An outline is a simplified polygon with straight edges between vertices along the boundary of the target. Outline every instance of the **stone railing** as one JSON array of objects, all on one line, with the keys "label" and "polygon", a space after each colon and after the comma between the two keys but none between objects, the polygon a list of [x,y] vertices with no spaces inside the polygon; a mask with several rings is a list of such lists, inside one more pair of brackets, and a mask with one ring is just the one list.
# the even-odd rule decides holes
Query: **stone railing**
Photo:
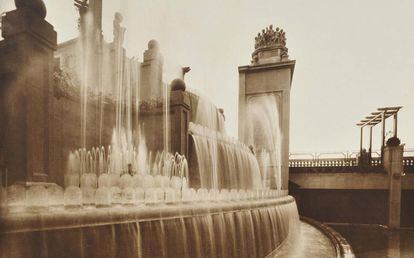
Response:
[{"label": "stone railing", "polygon": [[414,166],[414,157],[404,157],[403,160],[403,165],[406,166]]},{"label": "stone railing", "polygon": [[289,167],[335,167],[352,166],[356,166],[357,164],[357,160],[355,159],[346,159],[342,158],[334,159],[336,158],[332,158],[328,159],[293,159],[289,160]]},{"label": "stone railing", "polygon": [[[382,161],[378,151],[375,151],[370,161],[371,165],[370,167],[365,167],[362,169],[358,165],[358,156],[357,152],[322,153],[304,153],[296,154],[294,153],[290,154],[289,166],[292,173],[309,171],[318,172],[362,172],[362,170],[367,171],[383,171],[382,166]],[[407,149],[404,151],[403,164],[405,173],[414,173],[414,149]]]},{"label": "stone railing", "polygon": [[414,173],[414,156],[410,156],[408,157],[403,157],[403,161],[404,171],[406,173]]}]

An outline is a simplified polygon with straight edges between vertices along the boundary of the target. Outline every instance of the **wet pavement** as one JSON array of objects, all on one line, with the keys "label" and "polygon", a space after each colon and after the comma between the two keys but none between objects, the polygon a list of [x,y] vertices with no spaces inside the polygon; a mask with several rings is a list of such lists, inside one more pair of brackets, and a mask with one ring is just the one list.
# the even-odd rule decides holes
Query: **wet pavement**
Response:
[{"label": "wet pavement", "polygon": [[336,257],[336,252],[332,243],[328,237],[318,229],[311,225],[305,222],[301,221],[299,230],[297,235],[287,239],[287,241],[279,248],[267,257],[280,258],[289,258],[308,257],[329,258]]}]

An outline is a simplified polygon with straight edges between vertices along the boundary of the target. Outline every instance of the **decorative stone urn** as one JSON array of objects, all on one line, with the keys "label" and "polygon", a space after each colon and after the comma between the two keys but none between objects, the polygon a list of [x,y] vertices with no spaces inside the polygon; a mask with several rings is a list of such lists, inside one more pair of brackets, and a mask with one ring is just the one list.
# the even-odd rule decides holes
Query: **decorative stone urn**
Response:
[{"label": "decorative stone urn", "polygon": [[38,15],[39,16],[43,19],[46,17],[46,13],[47,13],[45,4],[44,3],[42,0],[15,0],[15,5],[17,9],[20,9],[27,8],[33,11],[33,13]]}]

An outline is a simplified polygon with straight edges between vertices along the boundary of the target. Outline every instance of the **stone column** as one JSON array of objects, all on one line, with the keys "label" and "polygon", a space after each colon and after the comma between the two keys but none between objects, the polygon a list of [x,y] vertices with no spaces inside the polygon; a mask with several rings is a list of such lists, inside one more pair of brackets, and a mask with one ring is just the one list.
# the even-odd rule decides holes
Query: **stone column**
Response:
[{"label": "stone column", "polygon": [[398,231],[394,232],[390,232],[388,236],[388,244],[387,253],[388,257],[396,258],[400,258],[401,256],[401,251],[400,236]]},{"label": "stone column", "polygon": [[389,188],[388,211],[388,226],[392,229],[396,229],[400,227],[401,207],[401,178],[403,174],[403,164],[402,162],[404,145],[392,147],[388,146],[384,148],[384,152],[383,163],[384,168],[387,172],[389,177]]},{"label": "stone column", "polygon": [[47,182],[53,169],[53,157],[54,151],[51,143],[53,139],[53,75],[54,53],[57,43],[57,35],[52,25],[45,21],[46,11],[41,1],[24,1],[19,3],[18,9],[6,13],[2,21],[2,35],[4,40],[0,42],[0,93],[1,113],[1,143],[3,147],[2,154],[5,166],[9,172],[9,184],[19,182],[26,184],[33,182]]}]

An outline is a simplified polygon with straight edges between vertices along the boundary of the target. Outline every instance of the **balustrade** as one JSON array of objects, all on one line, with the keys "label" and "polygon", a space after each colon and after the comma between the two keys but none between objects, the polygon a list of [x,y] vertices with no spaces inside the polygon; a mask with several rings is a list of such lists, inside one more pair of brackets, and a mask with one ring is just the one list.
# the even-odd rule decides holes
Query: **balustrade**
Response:
[{"label": "balustrade", "polygon": [[[297,154],[290,154],[289,167],[292,168],[338,168],[343,167],[354,168],[358,167],[358,157],[354,155],[354,152],[347,152],[345,153],[339,153],[303,154],[305,153]],[[405,173],[414,173],[414,156],[410,155],[413,151],[409,149],[404,152],[403,163]],[[373,168],[382,168],[382,162],[381,157],[372,157],[370,163]],[[323,156],[331,155],[334,154],[341,157],[331,158],[320,158]],[[305,158],[293,158],[299,156],[303,157]]]}]

